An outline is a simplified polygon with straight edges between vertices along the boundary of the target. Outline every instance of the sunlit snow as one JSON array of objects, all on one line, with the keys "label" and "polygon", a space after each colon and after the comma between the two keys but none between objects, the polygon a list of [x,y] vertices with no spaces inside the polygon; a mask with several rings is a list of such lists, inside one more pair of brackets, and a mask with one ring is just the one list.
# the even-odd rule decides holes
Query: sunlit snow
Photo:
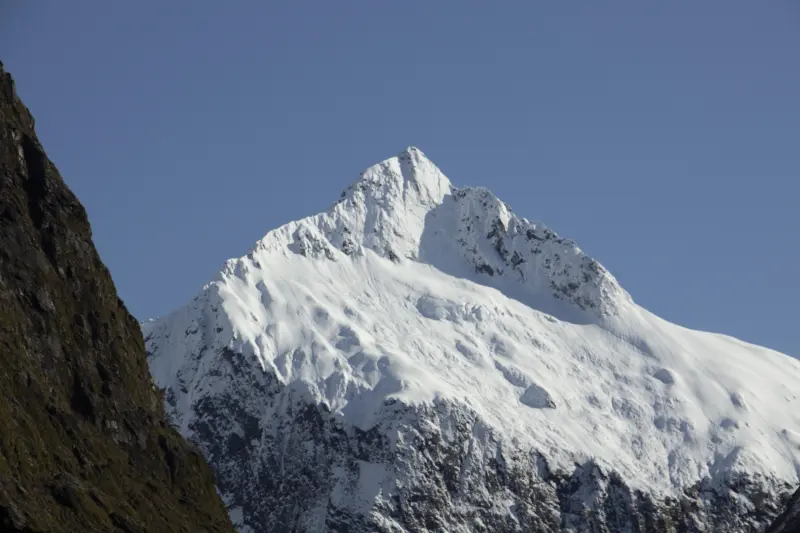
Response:
[{"label": "sunlit snow", "polygon": [[[328,212],[286,225],[266,235],[247,256],[229,262],[190,304],[166,317],[143,324],[155,381],[176,393],[174,415],[186,433],[191,405],[203,396],[236,383],[208,374],[223,363],[223,351],[249,362],[254,373],[271,372],[309,401],[323,403],[353,425],[368,429],[381,418],[383,401],[392,397],[411,404],[447,398],[470,407],[496,432],[538,451],[564,467],[589,457],[620,472],[633,487],[669,492],[723,472],[746,470],[795,483],[800,462],[800,363],[790,357],[724,336],[694,331],[668,323],[635,304],[610,273],[569,241],[558,237],[543,224],[522,219],[484,188],[457,188],[416,148],[369,168]],[[369,472],[364,484],[375,484],[383,471]]]}]

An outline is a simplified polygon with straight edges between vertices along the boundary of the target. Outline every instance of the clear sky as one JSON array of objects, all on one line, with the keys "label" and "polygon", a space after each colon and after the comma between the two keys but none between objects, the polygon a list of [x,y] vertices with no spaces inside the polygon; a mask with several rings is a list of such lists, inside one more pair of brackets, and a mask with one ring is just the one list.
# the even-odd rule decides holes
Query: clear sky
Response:
[{"label": "clear sky", "polygon": [[524,217],[541,220],[600,260],[642,305],[665,318],[689,327],[725,333],[800,356],[800,184],[800,4],[794,1],[717,0],[648,2],[639,0],[479,2],[353,1],[290,2],[194,0],[190,2],[22,1],[0,1],[0,55],[37,120],[37,129],[47,151],[88,210],[99,250],[129,308],[140,319],[162,315],[188,301],[229,257],[244,255],[263,234],[285,222],[325,210],[364,168],[411,145],[419,146],[457,185],[486,185]]}]

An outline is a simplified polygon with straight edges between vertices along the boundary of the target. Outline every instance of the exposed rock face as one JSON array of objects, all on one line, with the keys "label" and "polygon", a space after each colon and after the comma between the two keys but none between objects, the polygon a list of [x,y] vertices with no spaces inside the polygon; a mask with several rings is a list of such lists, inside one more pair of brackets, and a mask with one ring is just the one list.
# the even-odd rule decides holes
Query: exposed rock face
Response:
[{"label": "exposed rock face", "polygon": [[213,467],[237,529],[243,533],[274,531],[372,533],[422,533],[447,531],[461,533],[709,533],[760,533],[776,515],[789,485],[736,475],[724,480],[705,480],[685,489],[680,496],[659,498],[632,487],[618,472],[602,468],[592,460],[576,465],[569,471],[551,468],[545,456],[533,450],[516,448],[504,436],[484,424],[478,415],[464,406],[441,400],[430,406],[411,407],[389,401],[380,408],[379,424],[363,432],[320,405],[312,405],[302,389],[289,390],[270,374],[253,374],[251,367],[231,353],[223,357],[227,363],[211,372],[210,379],[230,379],[236,386],[202,398],[187,417],[176,417],[179,422],[190,420],[187,432],[198,442]]},{"label": "exposed rock face", "polygon": [[800,489],[798,489],[791,498],[787,505],[785,510],[764,533],[800,533]]},{"label": "exposed rock face", "polygon": [[93,246],[86,212],[47,158],[35,135],[33,118],[15,94],[13,81],[0,65],[0,531],[39,532],[119,531],[130,532],[221,532],[233,530],[215,489],[213,475],[201,456],[165,423],[162,402],[149,377],[140,328],[118,297],[109,274]]}]

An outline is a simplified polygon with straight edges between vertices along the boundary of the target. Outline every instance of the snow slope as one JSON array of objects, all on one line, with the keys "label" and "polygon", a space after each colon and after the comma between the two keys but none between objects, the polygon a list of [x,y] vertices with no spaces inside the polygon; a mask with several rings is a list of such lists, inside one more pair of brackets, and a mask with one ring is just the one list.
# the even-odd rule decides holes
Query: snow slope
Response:
[{"label": "snow slope", "polygon": [[[442,402],[471,414],[507,448],[532,450],[546,459],[549,470],[569,472],[590,460],[602,470],[616,472],[628,487],[662,498],[675,497],[701,482],[721,487],[740,474],[757,482],[769,498],[797,481],[800,462],[800,363],[793,358],[728,337],[686,329],[665,321],[640,307],[599,263],[542,224],[521,218],[485,188],[457,188],[417,149],[411,148],[368,169],[328,212],[285,225],[267,234],[247,256],[229,262],[189,305],[161,319],[143,324],[151,371],[158,386],[166,389],[172,415],[183,433],[199,442],[208,455],[221,430],[199,432],[196,423],[205,416],[198,406],[209,399],[235,396],[262,429],[287,413],[287,401],[317,406],[343,426],[364,432],[384,426],[396,404],[423,411]],[[404,483],[395,467],[393,475],[373,474],[357,482],[362,514],[368,514],[378,495]],[[275,443],[262,435],[249,441],[246,462],[271,451]],[[240,391],[254,380],[273,391],[269,399]],[[392,448],[403,435],[396,424],[386,431]],[[448,422],[439,420],[438,433],[448,440]],[[244,436],[246,431],[234,423],[226,431]]]}]

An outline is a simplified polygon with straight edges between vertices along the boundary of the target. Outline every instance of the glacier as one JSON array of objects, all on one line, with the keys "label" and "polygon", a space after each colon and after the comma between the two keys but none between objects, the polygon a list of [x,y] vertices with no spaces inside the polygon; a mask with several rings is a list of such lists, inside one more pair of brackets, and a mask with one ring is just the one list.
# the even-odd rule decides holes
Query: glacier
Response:
[{"label": "glacier", "polygon": [[457,187],[419,150],[412,147],[367,169],[327,212],[289,223],[267,234],[246,256],[230,260],[190,303],[166,316],[142,324],[153,381],[164,391],[170,419],[209,459],[234,522],[241,532],[282,531],[758,531],[777,515],[800,473],[800,362],[785,355],[722,335],[691,330],[668,322],[639,306],[600,263],[540,222],[524,219],[484,187]]}]

